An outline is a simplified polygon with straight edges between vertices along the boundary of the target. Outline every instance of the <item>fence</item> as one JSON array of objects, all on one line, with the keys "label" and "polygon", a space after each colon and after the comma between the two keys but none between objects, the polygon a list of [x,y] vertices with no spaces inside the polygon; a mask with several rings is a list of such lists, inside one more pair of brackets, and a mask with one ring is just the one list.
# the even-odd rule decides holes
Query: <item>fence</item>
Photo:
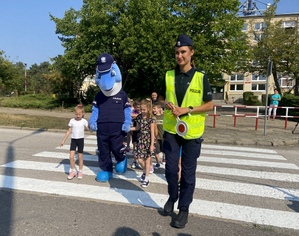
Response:
[{"label": "fence", "polygon": [[[234,127],[236,127],[237,123],[237,117],[246,117],[255,118],[255,130],[259,129],[258,128],[258,124],[259,118],[264,117],[265,119],[265,106],[256,106],[236,105],[214,105],[212,114],[206,114],[209,116],[213,116],[213,128],[216,128],[216,117],[221,116],[228,116],[233,117],[234,123]],[[283,115],[276,115],[277,118],[284,118],[285,120],[284,128],[286,129],[287,127],[289,117],[290,118],[299,118],[299,116],[290,116],[289,114],[289,110],[294,109],[299,109],[299,107],[283,107],[279,106],[276,108],[285,109],[285,114]],[[226,113],[225,114],[221,113],[217,113],[217,108],[221,109],[222,108],[228,110],[233,109],[235,113],[231,114],[227,114],[227,110]],[[243,113],[237,113],[240,112],[240,109],[246,111]],[[260,114],[261,110],[263,110],[264,114]],[[253,110],[256,111],[253,113],[249,113]],[[268,106],[267,109],[270,107],[274,107],[272,106]]]}]

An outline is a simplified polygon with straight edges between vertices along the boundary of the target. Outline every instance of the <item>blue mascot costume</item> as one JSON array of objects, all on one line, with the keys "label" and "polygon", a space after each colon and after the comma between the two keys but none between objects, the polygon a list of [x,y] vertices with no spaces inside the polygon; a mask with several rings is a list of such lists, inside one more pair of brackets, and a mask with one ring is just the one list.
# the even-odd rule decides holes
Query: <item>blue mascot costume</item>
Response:
[{"label": "blue mascot costume", "polygon": [[96,176],[96,180],[100,182],[107,182],[113,175],[113,165],[111,157],[111,151],[116,159],[115,171],[121,174],[125,172],[127,168],[127,159],[124,152],[124,147],[123,143],[126,133],[130,131],[131,115],[131,107],[126,93],[122,89],[122,77],[119,68],[111,55],[107,53],[103,53],[97,58],[96,80],[96,84],[99,86],[101,91],[97,94],[93,103],[91,116],[89,120],[89,124],[91,131],[97,131],[98,159],[101,170]]}]

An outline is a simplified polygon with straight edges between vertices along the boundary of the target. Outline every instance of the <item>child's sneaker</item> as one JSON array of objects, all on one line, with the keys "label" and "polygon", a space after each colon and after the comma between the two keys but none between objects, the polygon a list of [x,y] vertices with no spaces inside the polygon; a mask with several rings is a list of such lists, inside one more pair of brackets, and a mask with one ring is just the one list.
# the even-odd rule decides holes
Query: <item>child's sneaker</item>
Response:
[{"label": "child's sneaker", "polygon": [[145,179],[145,173],[143,173],[140,178],[141,180],[142,183]]},{"label": "child's sneaker", "polygon": [[135,169],[137,166],[137,165],[136,161],[134,161],[131,166],[131,168]]},{"label": "child's sneaker", "polygon": [[149,186],[149,180],[143,180],[142,184],[140,185],[144,188],[145,188]]},{"label": "child's sneaker", "polygon": [[157,162],[154,168],[157,169],[159,169],[160,168],[160,164],[158,163]]},{"label": "child's sneaker", "polygon": [[71,171],[68,176],[67,178],[68,180],[72,180],[76,175],[77,174],[76,171]]},{"label": "child's sneaker", "polygon": [[150,167],[150,171],[149,172],[150,174],[154,173],[154,168],[152,164]]},{"label": "child's sneaker", "polygon": [[78,179],[82,179],[83,178],[83,174],[80,170],[78,174]]}]

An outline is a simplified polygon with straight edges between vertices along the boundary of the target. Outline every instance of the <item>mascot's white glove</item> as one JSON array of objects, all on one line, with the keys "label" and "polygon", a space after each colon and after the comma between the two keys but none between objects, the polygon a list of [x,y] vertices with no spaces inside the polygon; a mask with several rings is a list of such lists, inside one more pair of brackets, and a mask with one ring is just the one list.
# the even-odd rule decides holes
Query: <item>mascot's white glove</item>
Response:
[{"label": "mascot's white glove", "polygon": [[92,105],[92,111],[89,121],[89,127],[91,131],[96,131],[97,129],[97,121],[99,113],[99,109],[96,105],[94,101]]},{"label": "mascot's white glove", "polygon": [[131,121],[132,120],[131,115],[131,107],[128,107],[124,109],[125,119],[124,124],[122,126],[122,131],[126,132],[127,134],[130,131]]}]

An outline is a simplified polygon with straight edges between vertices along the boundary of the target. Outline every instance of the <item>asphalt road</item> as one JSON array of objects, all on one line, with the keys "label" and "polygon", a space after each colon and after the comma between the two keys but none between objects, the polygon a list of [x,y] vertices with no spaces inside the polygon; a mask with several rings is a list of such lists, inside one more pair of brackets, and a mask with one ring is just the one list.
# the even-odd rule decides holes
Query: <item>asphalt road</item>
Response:
[{"label": "asphalt road", "polygon": [[[246,150],[246,146],[239,150],[227,145],[221,146],[205,146],[199,162],[198,183],[215,183],[219,180],[225,189],[211,189],[214,185],[200,186],[196,189],[188,224],[185,229],[175,229],[170,226],[171,216],[164,217],[160,210],[167,198],[167,188],[163,180],[163,169],[159,169],[151,177],[152,181],[150,186],[146,189],[142,189],[136,177],[142,170],[128,170],[124,177],[117,176],[107,183],[99,183],[94,180],[97,164],[93,159],[95,147],[92,136],[86,138],[85,169],[83,180],[74,179],[70,181],[66,180],[68,148],[58,148],[64,134],[60,132],[53,132],[33,130],[5,129],[1,127],[0,146],[0,196],[1,201],[0,214],[0,235],[10,236],[17,235],[166,235],[223,235],[299,235],[299,230],[296,225],[299,221],[297,215],[299,211],[298,177],[298,150],[297,146],[289,147],[260,147]],[[242,174],[260,173],[260,177],[250,177]],[[274,172],[278,179],[271,177],[263,176]],[[267,191],[275,191],[277,196],[268,195]],[[251,193],[247,192],[252,186],[258,188]],[[221,168],[229,170],[226,174],[221,172]],[[256,221],[261,219],[266,224],[260,224]],[[259,187],[269,188],[260,192]],[[285,226],[274,226],[277,222]],[[232,174],[239,170],[241,174]],[[233,185],[229,192],[229,183]],[[268,221],[274,225],[267,225]],[[281,180],[282,176],[287,179]],[[238,189],[239,184],[243,185]]]}]

